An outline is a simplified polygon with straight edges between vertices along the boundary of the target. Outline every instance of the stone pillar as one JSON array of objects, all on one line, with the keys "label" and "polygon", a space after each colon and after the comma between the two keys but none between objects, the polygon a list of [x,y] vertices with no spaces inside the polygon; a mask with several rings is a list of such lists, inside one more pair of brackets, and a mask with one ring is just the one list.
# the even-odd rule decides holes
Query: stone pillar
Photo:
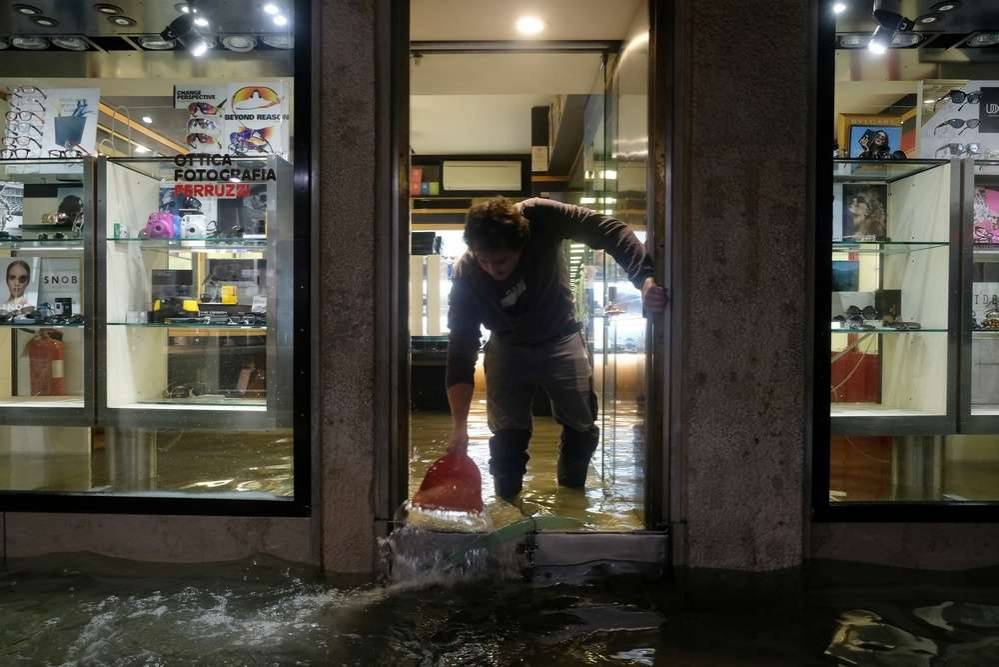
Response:
[{"label": "stone pillar", "polygon": [[373,571],[375,543],[375,436],[373,407],[375,403],[375,297],[376,145],[376,96],[375,73],[378,43],[376,36],[376,0],[322,0],[313,44],[321,53],[315,93],[319,97],[316,142],[318,208],[313,221],[318,230],[318,277],[313,305],[318,315],[318,337],[315,361],[318,372],[318,436],[321,444],[318,505],[314,510],[320,521],[323,570],[331,577],[367,576]]},{"label": "stone pillar", "polygon": [[794,568],[802,563],[806,516],[805,505],[810,349],[806,324],[811,318],[807,232],[811,215],[811,149],[815,135],[809,124],[811,3],[794,0],[763,2],[679,0],[676,4],[676,104],[670,192],[673,295],[671,369],[672,410],[670,519],[674,530],[676,565],[698,568],[761,572]]}]

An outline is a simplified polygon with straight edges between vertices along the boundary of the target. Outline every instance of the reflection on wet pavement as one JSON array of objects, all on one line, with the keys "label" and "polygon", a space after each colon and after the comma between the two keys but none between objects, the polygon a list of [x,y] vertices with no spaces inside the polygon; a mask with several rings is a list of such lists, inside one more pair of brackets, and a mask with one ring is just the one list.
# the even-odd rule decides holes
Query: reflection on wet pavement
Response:
[{"label": "reflection on wet pavement", "polygon": [[[562,488],[556,482],[557,457],[560,427],[551,417],[535,417],[533,434],[529,450],[530,460],[517,508],[496,497],[488,470],[489,450],[484,397],[476,394],[469,416],[469,455],[478,466],[482,475],[483,500],[494,527],[501,527],[522,519],[526,515],[554,515],[578,521],[580,529],[607,531],[629,531],[643,528],[642,484],[643,480],[639,438],[641,422],[633,407],[629,412],[620,407],[615,422],[605,429],[615,438],[612,446],[607,432],[591,463],[585,491]],[[429,466],[445,453],[451,422],[449,414],[418,412],[411,415],[410,498],[418,488]]]}]

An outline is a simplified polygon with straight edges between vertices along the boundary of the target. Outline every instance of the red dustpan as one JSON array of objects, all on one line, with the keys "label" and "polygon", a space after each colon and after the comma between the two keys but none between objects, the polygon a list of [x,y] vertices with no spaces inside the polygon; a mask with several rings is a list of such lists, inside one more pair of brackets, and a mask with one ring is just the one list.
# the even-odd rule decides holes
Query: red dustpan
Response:
[{"label": "red dustpan", "polygon": [[421,508],[476,513],[481,513],[483,509],[480,471],[472,459],[464,452],[450,452],[433,463],[427,472],[419,489],[413,498],[412,504]]}]

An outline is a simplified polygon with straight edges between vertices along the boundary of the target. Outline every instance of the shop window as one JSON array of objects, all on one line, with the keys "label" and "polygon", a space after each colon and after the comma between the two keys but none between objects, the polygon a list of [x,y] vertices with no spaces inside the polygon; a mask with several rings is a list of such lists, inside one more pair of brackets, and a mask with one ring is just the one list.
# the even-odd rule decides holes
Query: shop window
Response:
[{"label": "shop window", "polygon": [[999,440],[999,400],[999,274],[994,273],[999,250],[999,68],[988,55],[990,46],[999,43],[999,12],[956,3],[922,16],[898,14],[872,13],[870,4],[825,2],[821,10],[820,90],[832,92],[833,107],[818,110],[830,138],[831,160],[823,146],[817,182],[833,196],[818,198],[816,251],[817,323],[816,510],[823,516],[871,518],[872,505],[892,504],[885,517],[929,518],[943,511],[985,510],[999,495]]},{"label": "shop window", "polygon": [[0,66],[3,147],[0,156],[0,254],[8,291],[0,307],[0,506],[13,509],[266,513],[305,513],[308,499],[307,382],[294,382],[302,351],[308,349],[302,295],[294,286],[307,284],[308,211],[297,205],[292,183],[296,164],[307,164],[308,103],[301,102],[295,49],[308,49],[308,30],[297,25],[294,7],[309,3],[153,3],[137,17],[114,5],[51,9],[60,34],[23,32],[9,39]]}]

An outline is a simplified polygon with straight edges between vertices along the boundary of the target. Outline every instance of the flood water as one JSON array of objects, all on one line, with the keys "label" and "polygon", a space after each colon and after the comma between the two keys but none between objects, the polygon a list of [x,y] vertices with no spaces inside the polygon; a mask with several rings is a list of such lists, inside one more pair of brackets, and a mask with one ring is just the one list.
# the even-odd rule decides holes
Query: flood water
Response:
[{"label": "flood water", "polygon": [[612,579],[540,587],[527,580],[440,576],[354,589],[335,588],[292,566],[265,558],[213,568],[127,564],[91,556],[33,561],[30,572],[13,563],[0,577],[0,665],[813,665],[970,666],[999,664],[999,587],[979,584],[937,586],[902,584],[815,588],[804,598],[773,604],[708,605],[676,596],[670,582]]}]

